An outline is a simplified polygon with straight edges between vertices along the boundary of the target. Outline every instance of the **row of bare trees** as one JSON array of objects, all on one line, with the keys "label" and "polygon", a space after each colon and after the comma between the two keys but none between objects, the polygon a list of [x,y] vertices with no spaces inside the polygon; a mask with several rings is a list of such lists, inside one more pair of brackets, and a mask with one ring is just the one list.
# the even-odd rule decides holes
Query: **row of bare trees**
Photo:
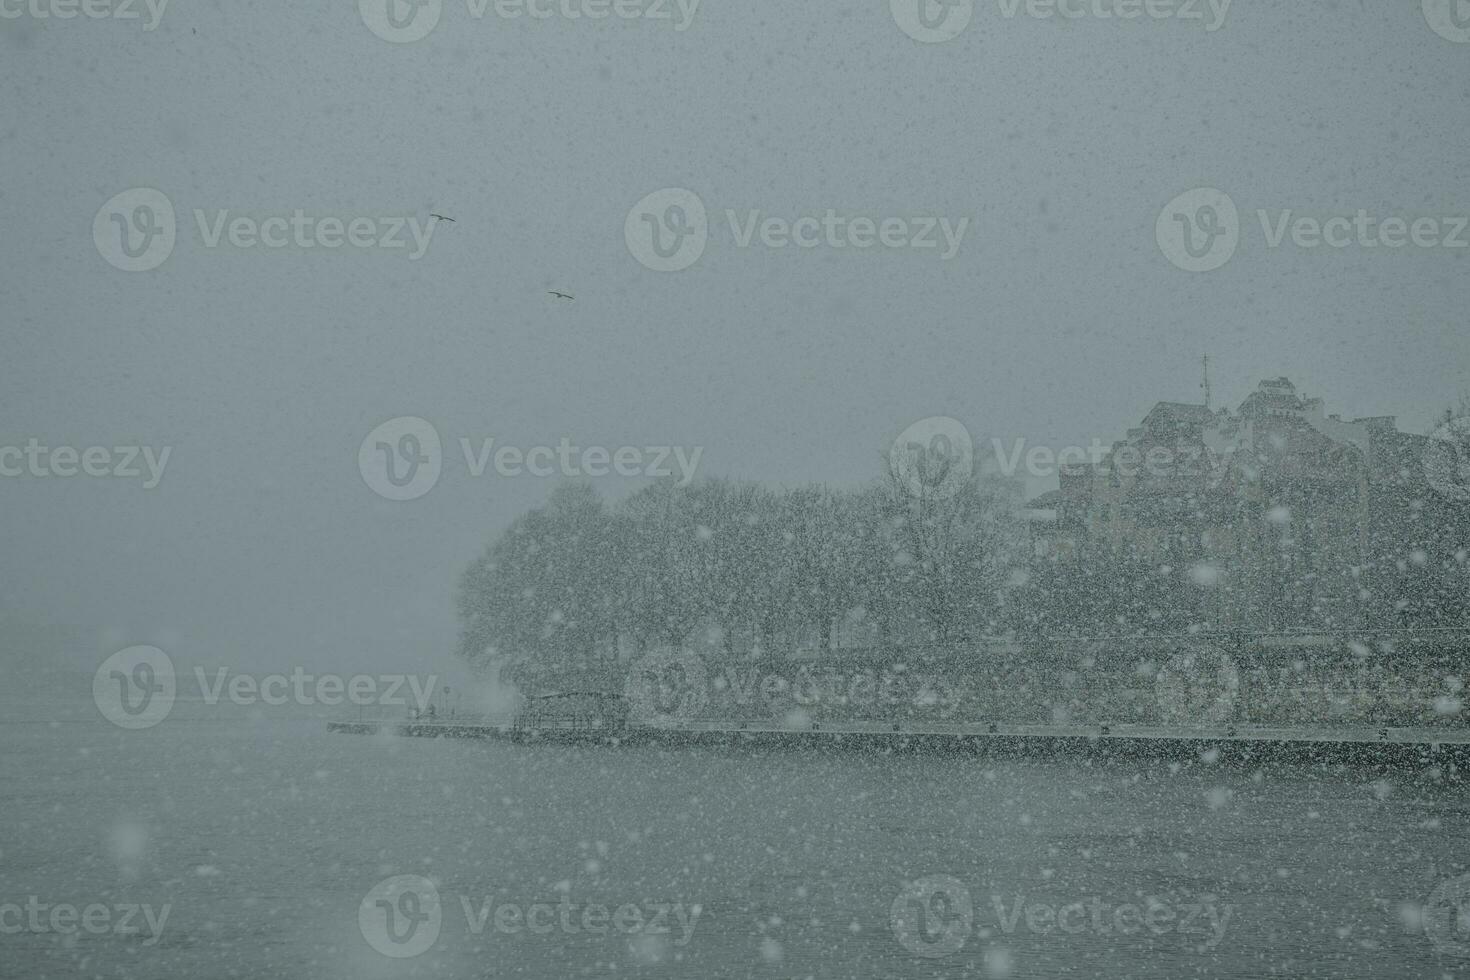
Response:
[{"label": "row of bare trees", "polygon": [[463,574],[458,597],[464,659],[480,665],[500,656],[598,660],[660,646],[699,642],[738,651],[778,654],[802,646],[826,649],[839,645],[900,642],[956,643],[997,631],[1005,585],[1021,542],[1015,494],[1008,485],[971,479],[941,495],[914,492],[898,478],[854,492],[815,486],[779,491],[750,483],[708,478],[682,488],[668,482],[648,486],[609,507],[587,484],[565,484],[553,492],[547,504],[518,518]]}]

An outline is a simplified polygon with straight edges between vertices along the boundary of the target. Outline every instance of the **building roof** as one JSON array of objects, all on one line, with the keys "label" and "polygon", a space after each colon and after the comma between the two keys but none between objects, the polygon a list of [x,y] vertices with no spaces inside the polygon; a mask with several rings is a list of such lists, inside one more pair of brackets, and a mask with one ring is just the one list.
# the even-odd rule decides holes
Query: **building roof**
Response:
[{"label": "building roof", "polygon": [[1171,402],[1167,401],[1159,401],[1149,415],[1161,412],[1181,417],[1196,418],[1208,418],[1214,414],[1210,408],[1203,404]]}]

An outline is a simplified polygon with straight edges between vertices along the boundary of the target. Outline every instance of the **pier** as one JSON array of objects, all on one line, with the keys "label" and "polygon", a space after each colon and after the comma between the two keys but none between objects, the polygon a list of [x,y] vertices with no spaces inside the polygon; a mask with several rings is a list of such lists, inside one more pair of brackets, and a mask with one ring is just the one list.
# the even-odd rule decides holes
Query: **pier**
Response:
[{"label": "pier", "polygon": [[768,721],[689,721],[670,727],[631,724],[625,727],[607,727],[548,721],[529,727],[510,718],[470,720],[330,721],[328,731],[344,734],[463,739],[491,739],[517,743],[553,743],[615,746],[645,744],[672,746],[733,745],[766,748],[793,747],[983,754],[1039,754],[1085,752],[1109,755],[1202,756],[1215,751],[1224,759],[1287,758],[1391,763],[1446,764],[1457,769],[1470,766],[1470,732],[1460,728],[1415,728],[1350,726],[1282,727],[1231,725],[1198,728],[1135,725],[1061,726],[984,723],[901,723],[852,721],[815,723],[797,728]]}]

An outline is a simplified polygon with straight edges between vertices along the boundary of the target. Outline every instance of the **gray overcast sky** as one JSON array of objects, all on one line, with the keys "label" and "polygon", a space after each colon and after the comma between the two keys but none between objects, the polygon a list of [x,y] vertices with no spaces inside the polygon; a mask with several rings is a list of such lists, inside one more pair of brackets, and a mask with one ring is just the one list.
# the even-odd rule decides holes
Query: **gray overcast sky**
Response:
[{"label": "gray overcast sky", "polygon": [[[953,41],[923,45],[901,32],[885,1],[705,0],[684,32],[667,21],[475,18],[455,0],[427,39],[392,45],[371,33],[354,5],[174,0],[152,33],[140,21],[0,19],[0,310],[0,444],[172,446],[160,487],[126,479],[0,478],[0,616],[72,625],[96,640],[79,664],[126,644],[155,641],[183,660],[262,668],[373,669],[442,662],[454,644],[452,588],[461,569],[502,526],[550,492],[550,479],[467,476],[457,438],[514,444],[703,445],[702,474],[853,485],[876,477],[891,439],[917,418],[952,414],[975,433],[1056,445],[1118,437],[1157,400],[1199,400],[1200,355],[1212,354],[1217,400],[1234,405],[1262,377],[1284,374],[1346,416],[1392,414],[1419,432],[1470,382],[1467,250],[1268,247],[1255,211],[1416,217],[1470,213],[1470,48],[1432,32],[1417,0],[1235,0],[1220,31],[1189,21],[1008,18],[988,0]],[[418,262],[401,251],[206,248],[193,209],[254,215],[451,216]],[[955,258],[917,250],[736,247],[724,210],[794,218],[827,210],[876,218],[930,215],[972,221]],[[444,475],[425,498],[394,503],[372,493],[357,470],[358,445],[380,421],[410,414],[431,420],[447,444]],[[1155,242],[1155,219],[1171,197],[1202,185],[1224,189],[1239,207],[1244,236],[1231,262],[1207,274],[1176,269]],[[677,274],[646,270],[624,244],[624,220],[639,198],[663,187],[688,187],[708,206],[711,240],[697,264]],[[133,186],[160,189],[178,210],[178,243],[160,269],[130,274],[103,262],[90,231],[103,202]],[[632,485],[604,479],[604,497]]]}]

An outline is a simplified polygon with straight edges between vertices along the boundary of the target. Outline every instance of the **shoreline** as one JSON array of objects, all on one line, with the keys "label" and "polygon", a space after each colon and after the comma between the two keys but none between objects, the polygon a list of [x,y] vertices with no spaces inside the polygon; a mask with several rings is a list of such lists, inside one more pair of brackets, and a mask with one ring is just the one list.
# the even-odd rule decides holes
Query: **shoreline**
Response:
[{"label": "shoreline", "polygon": [[510,742],[614,746],[651,745],[674,747],[735,745],[753,748],[808,748],[956,754],[1080,754],[1113,756],[1198,757],[1214,752],[1218,760],[1268,759],[1428,765],[1470,770],[1470,731],[1445,729],[1349,727],[1296,729],[1235,726],[1189,729],[1131,725],[1083,726],[1007,725],[995,723],[920,725],[896,723],[820,723],[798,729],[765,721],[688,723],[677,727],[636,726],[614,729],[562,725],[516,726],[512,721],[404,721],[332,721],[326,726],[331,733],[426,738],[487,739]]}]

